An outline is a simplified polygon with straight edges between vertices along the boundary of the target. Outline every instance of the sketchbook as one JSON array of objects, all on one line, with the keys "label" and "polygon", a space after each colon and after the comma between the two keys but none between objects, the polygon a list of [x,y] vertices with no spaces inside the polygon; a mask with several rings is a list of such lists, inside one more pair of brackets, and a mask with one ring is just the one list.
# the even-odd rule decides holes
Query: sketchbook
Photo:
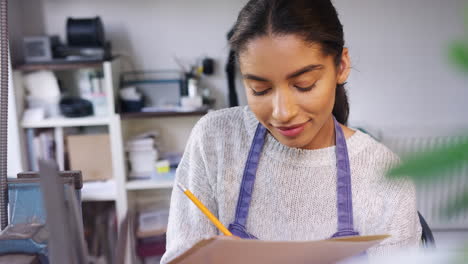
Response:
[{"label": "sketchbook", "polygon": [[350,257],[358,255],[390,236],[386,235],[375,235],[373,236],[359,236],[338,238],[316,241],[268,241],[254,240],[234,239],[227,237],[216,237],[200,241],[180,256],[169,263],[172,264],[207,264],[216,263],[231,264],[238,263],[247,264],[251,263],[259,264],[310,263],[321,264],[335,263]]}]

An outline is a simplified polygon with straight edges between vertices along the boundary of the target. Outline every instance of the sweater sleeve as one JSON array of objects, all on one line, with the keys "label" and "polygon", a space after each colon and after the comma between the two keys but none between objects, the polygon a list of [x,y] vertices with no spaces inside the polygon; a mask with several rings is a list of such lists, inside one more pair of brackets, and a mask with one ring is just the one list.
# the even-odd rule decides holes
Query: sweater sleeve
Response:
[{"label": "sweater sleeve", "polygon": [[[217,229],[185,195],[180,189],[174,187],[172,192],[170,209],[167,232],[166,251],[161,260],[161,263],[167,263],[190,248],[196,243],[202,239],[218,235]],[[215,160],[210,161],[206,158],[214,155],[207,155],[203,142],[207,142],[203,135],[207,131],[203,124],[207,123],[205,118],[202,118],[193,129],[187,144],[184,154],[176,172],[176,182],[180,183],[192,191],[197,198],[216,216],[217,214],[217,204],[214,197],[213,184],[210,180],[214,178],[210,173],[208,165],[212,168],[216,168]]]},{"label": "sweater sleeve", "polygon": [[395,202],[388,218],[384,220],[385,226],[385,233],[392,235],[379,245],[368,250],[370,258],[379,256],[386,256],[400,250],[406,250],[418,247],[421,242],[421,233],[422,231],[417,212],[416,199],[416,193],[414,184],[409,180],[395,180],[393,183],[395,188],[393,188],[395,197]]}]

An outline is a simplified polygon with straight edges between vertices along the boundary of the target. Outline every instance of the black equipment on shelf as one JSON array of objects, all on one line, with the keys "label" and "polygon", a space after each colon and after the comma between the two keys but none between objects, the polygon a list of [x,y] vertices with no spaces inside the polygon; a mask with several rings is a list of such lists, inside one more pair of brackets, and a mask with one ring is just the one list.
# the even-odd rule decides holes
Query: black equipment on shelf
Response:
[{"label": "black equipment on shelf", "polygon": [[103,25],[99,16],[94,18],[79,18],[81,19],[68,18],[66,26],[67,30],[67,42],[70,47],[103,47],[105,44],[105,37]]},{"label": "black equipment on shelf", "polygon": [[82,117],[89,116],[93,115],[94,111],[93,110],[93,106],[91,102],[87,100],[81,98],[75,97],[67,97],[61,99],[59,105],[61,113],[66,117]]}]

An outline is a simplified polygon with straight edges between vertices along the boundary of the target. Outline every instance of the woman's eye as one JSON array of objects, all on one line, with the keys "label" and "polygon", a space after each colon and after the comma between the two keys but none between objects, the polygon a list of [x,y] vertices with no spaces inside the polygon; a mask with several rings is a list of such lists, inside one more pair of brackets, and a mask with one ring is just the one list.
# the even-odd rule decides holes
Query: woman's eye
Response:
[{"label": "woman's eye", "polygon": [[295,88],[302,92],[307,92],[313,89],[316,85],[316,83],[315,83],[311,85],[306,87],[302,87],[297,85],[294,85]]},{"label": "woman's eye", "polygon": [[261,91],[257,91],[253,89],[250,90],[252,90],[252,94],[255,96],[261,96],[267,94],[271,88],[269,88]]}]

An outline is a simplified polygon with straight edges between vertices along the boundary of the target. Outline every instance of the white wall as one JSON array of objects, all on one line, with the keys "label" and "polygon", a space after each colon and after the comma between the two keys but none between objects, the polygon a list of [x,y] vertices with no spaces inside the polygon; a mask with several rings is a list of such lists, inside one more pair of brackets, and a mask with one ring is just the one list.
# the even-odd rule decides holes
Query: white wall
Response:
[{"label": "white wall", "polygon": [[[137,69],[178,69],[177,65],[173,59],[174,54],[187,63],[194,62],[197,57],[204,55],[214,58],[217,62],[216,74],[207,80],[206,85],[212,89],[218,101],[218,107],[224,107],[227,103],[227,88],[224,72],[224,65],[228,52],[226,34],[233,24],[241,7],[247,1],[187,0],[137,0],[133,1],[123,0],[84,0],[80,1],[50,0],[43,0],[42,8],[38,0],[23,0],[24,12],[24,17],[31,17],[30,23],[26,22],[25,29],[29,34],[36,34],[41,31],[36,24],[44,23],[44,32],[51,34],[59,34],[65,41],[65,26],[67,17],[91,17],[99,15],[103,21],[107,38],[112,42],[114,53],[126,54],[131,57]],[[42,13],[40,17],[31,15],[33,11]]]},{"label": "white wall", "polygon": [[[414,0],[410,1],[364,0],[335,0],[345,30],[346,42],[350,50],[354,68],[348,83],[351,103],[351,124],[375,127],[407,127],[423,125],[433,127],[468,126],[467,108],[468,88],[468,77],[457,71],[448,61],[447,48],[451,41],[464,36],[462,8],[465,0]],[[240,9],[246,1],[216,0],[185,1],[181,0],[84,0],[80,1],[64,0],[45,0],[41,8],[38,0],[23,0],[27,19],[24,31],[30,34],[40,31],[41,22],[47,33],[64,35],[66,16],[89,16],[100,15],[104,22],[107,35],[114,45],[116,52],[122,52],[132,56],[138,69],[176,68],[171,56],[175,53],[186,61],[202,54],[214,57],[219,62],[217,74],[208,81],[208,85],[216,91],[220,107],[227,105],[227,91],[224,70],[224,64],[227,53],[226,33],[233,23]]]},{"label": "white wall", "polygon": [[468,75],[464,75],[448,62],[448,47],[452,40],[464,38],[468,32],[468,28],[463,29],[463,7],[466,1],[460,0],[413,0],[409,1],[363,0],[337,0],[336,4],[344,27],[347,44],[350,50],[354,68],[348,86],[351,99],[351,122],[369,124],[373,126],[449,126],[468,125]]}]

